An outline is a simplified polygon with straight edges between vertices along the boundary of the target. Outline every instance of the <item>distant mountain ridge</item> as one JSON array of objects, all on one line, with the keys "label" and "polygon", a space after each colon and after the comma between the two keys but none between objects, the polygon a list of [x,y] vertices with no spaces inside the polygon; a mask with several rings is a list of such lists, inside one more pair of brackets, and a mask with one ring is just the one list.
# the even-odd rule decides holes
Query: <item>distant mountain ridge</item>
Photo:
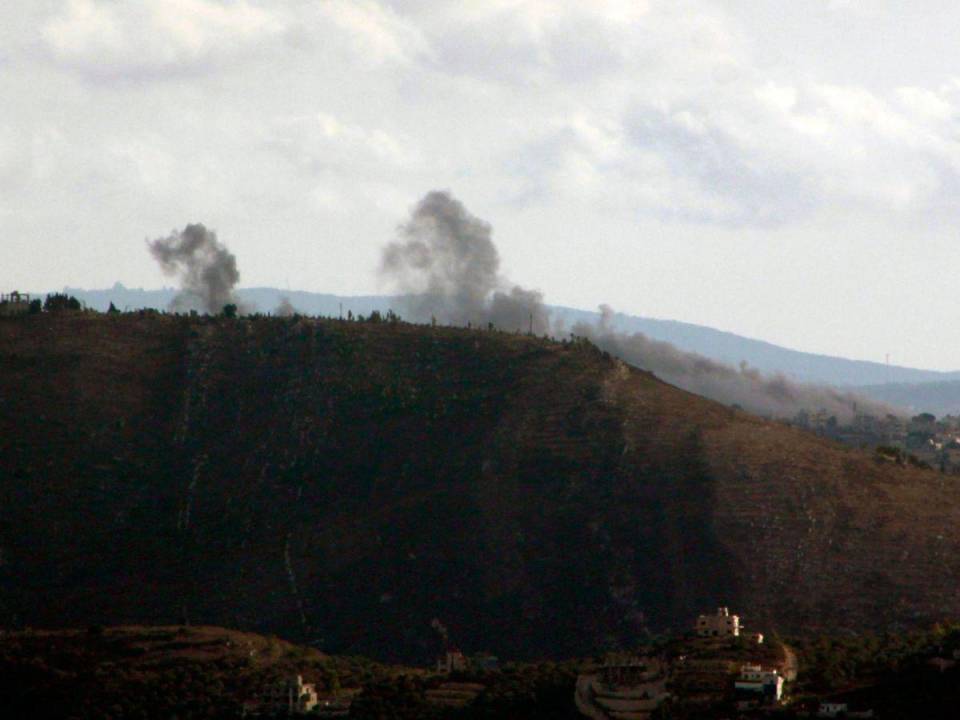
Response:
[{"label": "distant mountain ridge", "polygon": [[[735,366],[743,362],[766,373],[781,373],[798,381],[859,388],[868,386],[867,395],[886,400],[895,395],[900,405],[913,396],[902,388],[893,395],[881,388],[875,396],[873,387],[889,384],[940,383],[960,380],[960,371],[946,372],[913,368],[804,352],[696,324],[616,313],[612,322],[618,331],[630,333],[639,332],[653,339],[670,343],[680,349]],[[349,313],[367,315],[375,310],[382,312],[392,309],[402,313],[401,297],[381,295],[349,296],[261,287],[239,289],[238,294],[245,304],[262,312],[272,312],[285,297],[301,313],[331,317]],[[149,290],[128,288],[117,282],[112,288],[99,290],[68,288],[64,289],[92,308],[105,311],[112,301],[119,309],[166,308],[178,291],[172,288]],[[549,306],[554,317],[562,320],[568,329],[579,322],[595,323],[601,318],[598,312],[560,306]]]}]

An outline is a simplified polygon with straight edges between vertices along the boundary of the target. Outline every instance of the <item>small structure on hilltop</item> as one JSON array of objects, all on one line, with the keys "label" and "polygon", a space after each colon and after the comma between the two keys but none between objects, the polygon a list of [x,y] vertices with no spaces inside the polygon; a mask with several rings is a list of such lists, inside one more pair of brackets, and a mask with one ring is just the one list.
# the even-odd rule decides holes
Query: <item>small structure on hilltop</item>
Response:
[{"label": "small structure on hilltop", "polygon": [[14,291],[8,294],[0,294],[0,316],[11,316],[24,314],[28,314],[31,297],[27,294]]},{"label": "small structure on hilltop", "polygon": [[781,700],[784,680],[777,669],[765,670],[759,665],[746,665],[741,667],[740,674],[734,684],[736,698],[739,703],[763,705],[772,705],[777,703]]},{"label": "small structure on hilltop", "polygon": [[731,615],[727,607],[718,607],[715,615],[706,615],[702,614],[698,616],[695,627],[698,637],[737,637],[741,634],[740,619],[738,615]]},{"label": "small structure on hilltop", "polygon": [[595,720],[647,720],[651,715],[670,695],[667,691],[668,669],[665,663],[658,658],[644,657],[609,657],[596,674],[578,676],[575,694],[575,700],[578,710],[584,715]]},{"label": "small structure on hilltop", "polygon": [[318,697],[313,683],[304,683],[301,675],[297,675],[267,686],[259,698],[258,709],[260,714],[271,715],[287,715],[304,714],[312,712],[318,706]]}]

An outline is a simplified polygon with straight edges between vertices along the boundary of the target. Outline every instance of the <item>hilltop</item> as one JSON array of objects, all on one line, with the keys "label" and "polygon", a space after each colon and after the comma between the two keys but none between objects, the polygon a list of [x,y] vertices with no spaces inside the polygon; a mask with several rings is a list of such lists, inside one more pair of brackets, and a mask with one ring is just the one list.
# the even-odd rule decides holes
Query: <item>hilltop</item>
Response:
[{"label": "hilltop", "polygon": [[[958,381],[960,373],[921,369],[800,351],[741,335],[687,322],[639,316],[626,313],[616,313],[610,318],[611,328],[622,333],[641,333],[651,339],[669,343],[682,351],[694,353],[736,367],[742,362],[765,373],[781,373],[797,381],[853,388],[875,399],[939,413],[938,408],[926,405],[932,398],[926,393],[928,384]],[[374,311],[384,313],[390,309],[404,314],[404,297],[385,295],[348,296],[264,287],[239,288],[236,293],[245,305],[263,312],[273,312],[285,298],[303,314],[337,317],[340,312],[367,315]],[[177,293],[174,289],[148,290],[128,288],[117,282],[112,288],[96,290],[66,288],[66,292],[79,298],[90,308],[105,312],[112,301],[118,308],[138,309],[143,308],[166,309]],[[561,306],[549,305],[551,316],[570,329],[578,323],[596,324],[602,319],[599,312]],[[898,394],[886,393],[883,388],[872,388],[896,382],[902,386]],[[960,410],[960,405],[951,399],[945,412]]]},{"label": "hilltop", "polygon": [[283,635],[333,653],[361,653],[381,659],[431,657],[437,641],[429,624],[436,617],[463,648],[511,657],[571,657],[634,644],[639,636],[685,625],[698,612],[722,602],[742,609],[751,625],[779,631],[885,628],[960,615],[960,483],[932,471],[895,466],[789,427],[738,412],[667,385],[580,342],[560,343],[507,333],[383,323],[257,318],[193,318],[151,314],[49,313],[0,321],[0,620],[4,625],[83,626],[91,623],[220,624]]}]

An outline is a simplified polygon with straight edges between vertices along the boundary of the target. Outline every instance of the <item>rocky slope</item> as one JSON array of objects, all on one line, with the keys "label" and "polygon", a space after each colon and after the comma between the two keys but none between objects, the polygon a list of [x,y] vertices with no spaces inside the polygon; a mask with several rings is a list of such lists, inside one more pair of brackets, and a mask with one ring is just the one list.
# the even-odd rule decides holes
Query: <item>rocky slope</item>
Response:
[{"label": "rocky slope", "polygon": [[645,631],[684,626],[696,612],[722,603],[740,609],[755,628],[780,629],[887,627],[960,614],[960,483],[933,472],[878,464],[871,457],[689,395],[581,344],[561,344],[502,333],[383,324],[271,319],[216,320],[153,315],[64,314],[0,321],[0,624],[62,626],[95,623],[209,623],[283,634],[333,652],[409,658],[428,657],[435,648],[434,617],[468,650],[488,650],[504,656],[571,656],[631,643]]}]

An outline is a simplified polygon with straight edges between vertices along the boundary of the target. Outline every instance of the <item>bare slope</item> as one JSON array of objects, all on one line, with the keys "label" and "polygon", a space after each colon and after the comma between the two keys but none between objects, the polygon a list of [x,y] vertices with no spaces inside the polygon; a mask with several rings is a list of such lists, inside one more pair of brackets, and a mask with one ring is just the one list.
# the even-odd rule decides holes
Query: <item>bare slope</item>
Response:
[{"label": "bare slope", "polygon": [[499,333],[395,325],[281,320],[203,320],[157,316],[47,315],[0,323],[0,622],[59,626],[101,622],[204,622],[282,633],[334,652],[361,652],[384,658],[427,656],[435,646],[429,622],[438,617],[465,648],[514,655],[568,656],[635,641],[639,632],[686,624],[692,614],[722,601],[745,611],[753,625],[781,629],[883,626],[958,615],[960,485],[935,473],[877,464],[869,457],[684,393],[582,345],[564,345]]}]

